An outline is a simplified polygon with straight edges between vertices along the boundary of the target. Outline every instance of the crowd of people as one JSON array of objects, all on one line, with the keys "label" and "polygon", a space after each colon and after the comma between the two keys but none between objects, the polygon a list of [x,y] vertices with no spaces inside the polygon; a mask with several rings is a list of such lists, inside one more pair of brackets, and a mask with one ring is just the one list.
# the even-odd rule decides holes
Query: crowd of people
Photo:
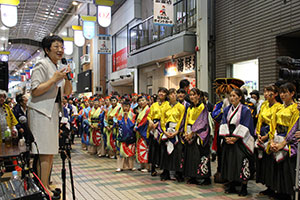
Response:
[{"label": "crowd of people", "polygon": [[6,129],[11,129],[13,138],[29,137],[25,130],[30,129],[36,145],[32,145],[32,153],[36,155],[34,162],[36,171],[47,191],[51,191],[49,184],[49,179],[53,162],[53,155],[57,154],[63,133],[68,132],[71,136],[70,141],[74,142],[75,135],[81,137],[82,147],[91,154],[96,154],[100,157],[108,157],[116,160],[116,171],[129,170],[135,170],[136,165],[141,172],[150,172],[151,176],[157,176],[161,169],[160,177],[162,181],[168,181],[173,177],[179,182],[185,181],[189,184],[211,185],[211,162],[217,159],[217,171],[214,175],[214,182],[225,184],[225,193],[237,193],[241,196],[247,196],[247,182],[252,178],[268,187],[259,194],[281,199],[288,199],[293,197],[294,190],[297,147],[300,134],[297,130],[298,126],[299,112],[296,101],[296,86],[290,82],[279,85],[269,85],[264,88],[264,100],[260,99],[259,91],[252,91],[249,97],[246,89],[240,89],[244,82],[238,79],[230,78],[220,78],[215,80],[216,92],[220,101],[213,105],[208,101],[208,93],[195,88],[189,90],[190,82],[185,79],[180,81],[179,89],[162,87],[153,95],[140,94],[120,95],[115,92],[108,96],[95,95],[91,97],[74,98],[64,96],[72,93],[72,87],[67,75],[70,71],[70,67],[65,66],[61,68],[59,63],[63,56],[63,40],[58,36],[46,36],[41,43],[46,56],[37,63],[32,73],[31,82],[31,96],[29,100],[25,94],[18,94],[15,101],[8,97],[6,91],[0,90],[0,128],[2,140]]},{"label": "crowd of people", "polygon": [[[76,134],[82,138],[82,147],[92,154],[96,154],[100,157],[116,158],[116,171],[129,170],[135,170],[135,166],[139,166],[139,170],[143,172],[150,172],[151,176],[158,175],[158,169],[162,170],[160,177],[162,181],[170,180],[172,176],[179,182],[185,181],[189,184],[211,185],[211,160],[218,159],[217,172],[214,176],[214,182],[225,184],[225,193],[236,193],[242,196],[248,195],[247,186],[247,181],[256,177],[256,182],[266,185],[267,190],[261,191],[259,195],[268,195],[280,199],[287,199],[293,197],[294,189],[297,147],[297,131],[299,113],[295,99],[296,87],[291,83],[285,83],[280,86],[270,85],[264,88],[264,101],[260,100],[257,92],[252,92],[249,97],[240,88],[244,83],[239,79],[216,79],[216,92],[220,100],[210,109],[208,100],[205,93],[194,87],[187,92],[187,88],[173,89],[159,88],[157,95],[134,94],[121,96],[116,93],[106,97],[95,96],[76,99],[70,98],[63,101],[63,117],[67,118],[74,138]],[[183,85],[189,81],[183,80]]]},{"label": "crowd of people", "polygon": [[[214,176],[214,182],[225,184],[225,193],[236,193],[243,197],[247,195],[247,184],[248,180],[255,178],[256,182],[264,184],[268,189],[260,192],[260,195],[266,195],[281,199],[287,199],[292,198],[294,191],[297,145],[297,138],[300,138],[300,132],[297,131],[299,114],[299,109],[295,100],[296,88],[294,84],[290,83],[283,84],[279,87],[275,85],[269,85],[264,88],[264,101],[259,101],[259,94],[252,92],[249,97],[240,88],[244,83],[239,79],[216,79],[216,91],[220,101],[213,106],[207,106],[210,104],[205,93],[196,88],[188,89],[188,80],[182,80],[180,89],[173,89],[159,88],[157,95],[135,94],[120,96],[117,92],[105,97],[97,95],[91,97],[73,98],[64,97],[62,103],[62,109],[59,114],[60,126],[65,125],[70,133],[71,141],[74,142],[74,137],[81,137],[82,148],[92,154],[96,154],[100,157],[108,157],[116,160],[116,171],[129,170],[136,170],[136,166],[141,172],[150,172],[151,176],[156,176],[161,170],[160,177],[162,181],[168,181],[173,177],[179,182],[185,181],[189,184],[211,185],[211,162],[217,158],[217,172]],[[12,131],[14,137],[22,138],[24,131],[19,117],[27,115],[27,96],[22,94],[16,96],[16,105],[13,99],[7,97],[6,91],[0,91],[0,97],[1,133],[8,126]]]}]

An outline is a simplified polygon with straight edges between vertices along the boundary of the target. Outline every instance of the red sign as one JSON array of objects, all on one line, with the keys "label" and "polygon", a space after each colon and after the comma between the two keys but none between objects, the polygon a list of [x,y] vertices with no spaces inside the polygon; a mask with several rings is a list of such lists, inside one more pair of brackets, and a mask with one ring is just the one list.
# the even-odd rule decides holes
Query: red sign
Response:
[{"label": "red sign", "polygon": [[127,67],[127,47],[126,47],[122,49],[114,54],[113,53],[112,59],[113,57],[113,72],[118,71]]}]

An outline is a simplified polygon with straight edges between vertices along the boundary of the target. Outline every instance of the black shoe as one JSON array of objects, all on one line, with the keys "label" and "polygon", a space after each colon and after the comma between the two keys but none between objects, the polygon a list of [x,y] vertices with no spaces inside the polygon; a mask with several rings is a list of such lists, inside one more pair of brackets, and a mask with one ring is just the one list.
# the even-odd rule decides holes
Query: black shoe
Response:
[{"label": "black shoe", "polygon": [[175,177],[177,181],[178,182],[184,182],[184,178],[181,172],[177,172],[175,173]]},{"label": "black shoe", "polygon": [[211,179],[209,178],[204,178],[206,179],[202,179],[204,180],[198,184],[200,185],[204,185],[202,186],[207,185],[211,185]]},{"label": "black shoe", "polygon": [[187,182],[187,184],[198,184],[198,180],[197,182],[196,178],[190,178]]},{"label": "black shoe", "polygon": [[259,192],[259,195],[269,196],[273,196],[275,192],[272,190],[272,189],[268,188],[266,190]]},{"label": "black shoe", "polygon": [[161,177],[161,181],[171,180],[170,176],[170,172],[167,170],[163,170],[163,173],[159,176]]},{"label": "black shoe", "polygon": [[235,186],[236,185],[232,182],[227,183],[229,184],[225,184],[228,185],[224,187],[226,187],[225,192],[227,194],[237,193]]},{"label": "black shoe", "polygon": [[53,193],[52,199],[55,200],[59,200],[61,197],[61,189],[59,188],[57,188],[51,192]]},{"label": "black shoe", "polygon": [[247,196],[248,195],[247,188],[247,184],[242,184],[240,192],[239,191],[239,196]]}]

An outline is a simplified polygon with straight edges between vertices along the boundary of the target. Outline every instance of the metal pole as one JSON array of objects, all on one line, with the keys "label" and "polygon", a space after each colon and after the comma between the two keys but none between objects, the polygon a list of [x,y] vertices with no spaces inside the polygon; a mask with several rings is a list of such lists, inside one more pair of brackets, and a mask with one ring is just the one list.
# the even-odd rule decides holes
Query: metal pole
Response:
[{"label": "metal pole", "polygon": [[[297,157],[296,168],[295,188],[295,200],[298,200],[299,198],[299,172],[300,156],[300,145],[298,141]],[[300,121],[298,121],[298,130],[300,130]]]}]

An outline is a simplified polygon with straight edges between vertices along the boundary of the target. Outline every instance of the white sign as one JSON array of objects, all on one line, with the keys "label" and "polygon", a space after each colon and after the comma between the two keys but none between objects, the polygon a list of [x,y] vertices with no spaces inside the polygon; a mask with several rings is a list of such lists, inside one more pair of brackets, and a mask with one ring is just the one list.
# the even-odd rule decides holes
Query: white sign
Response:
[{"label": "white sign", "polygon": [[74,30],[74,42],[76,46],[81,47],[85,44],[85,39],[83,35],[83,31],[81,30]]},{"label": "white sign", "polygon": [[98,15],[97,19],[100,26],[104,27],[108,27],[111,23],[111,7],[107,6],[104,6],[98,5]]},{"label": "white sign", "polygon": [[111,39],[110,35],[98,35],[99,37],[99,43],[98,54],[111,54]]},{"label": "white sign", "polygon": [[17,23],[17,6],[11,5],[5,5],[1,4],[1,20],[3,24],[7,27],[12,27],[16,25]]},{"label": "white sign", "polygon": [[154,24],[161,25],[169,26],[173,26],[174,15],[173,12],[173,0],[154,0],[154,16],[153,20]]},{"label": "white sign", "polygon": [[85,38],[90,40],[91,39],[95,36],[95,22],[93,21],[83,21],[83,34]]},{"label": "white sign", "polygon": [[73,41],[64,41],[64,46],[65,48],[64,53],[67,55],[72,55],[73,51]]}]

